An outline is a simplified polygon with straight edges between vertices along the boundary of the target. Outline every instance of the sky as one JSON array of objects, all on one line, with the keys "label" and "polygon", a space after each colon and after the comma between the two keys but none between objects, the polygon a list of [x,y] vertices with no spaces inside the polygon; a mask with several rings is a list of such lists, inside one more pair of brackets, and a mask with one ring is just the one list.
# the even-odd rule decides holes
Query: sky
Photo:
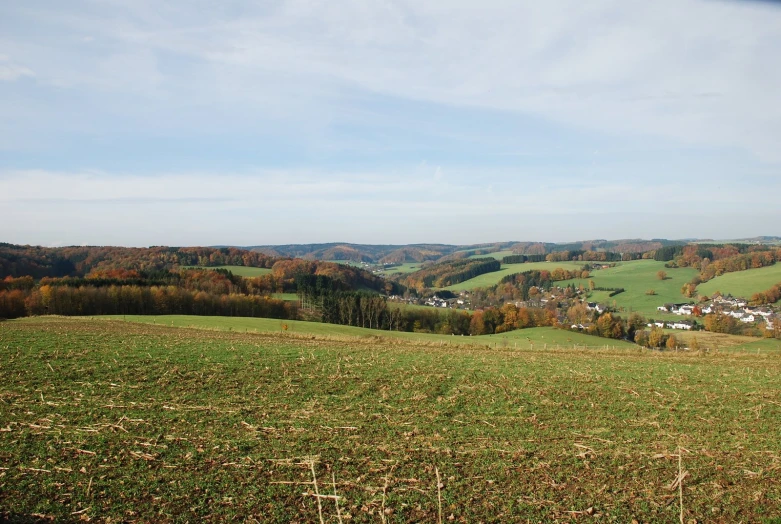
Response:
[{"label": "sky", "polygon": [[465,244],[514,240],[559,242],[603,238],[738,238],[781,233],[781,3],[743,0],[545,1],[281,0],[176,0],[34,0],[0,3],[0,242],[47,245],[254,245],[321,242]]}]

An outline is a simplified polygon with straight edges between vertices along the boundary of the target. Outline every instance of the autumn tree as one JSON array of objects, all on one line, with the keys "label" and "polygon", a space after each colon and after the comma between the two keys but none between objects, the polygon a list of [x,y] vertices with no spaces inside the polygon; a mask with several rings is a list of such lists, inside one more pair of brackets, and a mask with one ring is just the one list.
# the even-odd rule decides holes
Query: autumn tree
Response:
[{"label": "autumn tree", "polygon": [[667,273],[665,271],[661,270],[659,270],[656,275],[659,280],[666,280],[668,277]]},{"label": "autumn tree", "polygon": [[482,311],[477,311],[473,313],[470,323],[469,334],[476,336],[485,334],[485,325]]},{"label": "autumn tree", "polygon": [[581,324],[587,321],[590,317],[591,313],[588,311],[586,303],[581,302],[567,309],[567,317],[570,322],[574,324]]},{"label": "autumn tree", "polygon": [[627,323],[627,332],[628,336],[634,338],[635,334],[644,330],[647,322],[644,316],[637,312],[632,312],[629,316]]},{"label": "autumn tree", "polygon": [[652,348],[661,348],[663,345],[665,340],[665,336],[664,332],[660,327],[654,326],[651,330],[648,336],[648,346]]}]

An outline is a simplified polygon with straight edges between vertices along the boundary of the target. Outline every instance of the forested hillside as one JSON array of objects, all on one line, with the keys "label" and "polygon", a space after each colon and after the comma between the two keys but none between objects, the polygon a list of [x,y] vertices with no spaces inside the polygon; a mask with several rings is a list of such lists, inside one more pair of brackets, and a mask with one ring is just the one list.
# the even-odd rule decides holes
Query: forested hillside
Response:
[{"label": "forested hillside", "polygon": [[489,272],[498,271],[502,264],[494,258],[478,258],[476,259],[466,259],[444,262],[419,270],[404,277],[401,281],[406,287],[421,289],[435,287],[444,287],[459,283]]},{"label": "forested hillside", "polygon": [[[87,247],[49,248],[1,244],[0,249],[0,318],[13,318],[29,315],[53,314],[68,315],[115,314],[183,314],[295,318],[297,314],[295,305],[271,298],[274,293],[296,292],[296,279],[302,275],[325,276],[337,283],[341,290],[379,294],[402,293],[404,288],[399,284],[387,281],[364,269],[329,262],[294,259],[277,259],[261,253],[231,248],[199,248],[156,247],[148,248]],[[241,277],[219,267],[223,265],[270,268],[271,274],[254,277]]]},{"label": "forested hillside", "polygon": [[46,277],[85,276],[94,270],[106,270],[119,269],[143,271],[168,270],[180,266],[198,266],[209,267],[227,265],[268,268],[272,267],[276,259],[262,253],[234,248],[187,247],[157,247],[143,248],[76,246],[55,248],[49,248],[37,246],[23,246],[4,243],[0,243],[0,279],[9,276],[16,277],[28,275],[37,279]]}]

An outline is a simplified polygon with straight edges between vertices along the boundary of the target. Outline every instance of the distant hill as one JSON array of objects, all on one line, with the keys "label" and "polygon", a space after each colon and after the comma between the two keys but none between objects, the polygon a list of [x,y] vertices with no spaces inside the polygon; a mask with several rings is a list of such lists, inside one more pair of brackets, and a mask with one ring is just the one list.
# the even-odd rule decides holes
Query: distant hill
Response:
[{"label": "distant hill", "polygon": [[326,260],[364,262],[383,264],[416,263],[431,261],[439,262],[464,258],[474,255],[486,255],[500,251],[511,251],[516,254],[537,255],[566,251],[607,251],[621,253],[640,253],[674,245],[686,245],[685,241],[661,239],[628,239],[612,240],[598,239],[564,243],[530,242],[506,242],[463,245],[436,244],[382,245],[339,243],[239,246],[237,246],[274,257],[284,257],[303,258],[309,260]]},{"label": "distant hill", "polygon": [[774,244],[781,243],[781,237],[777,236],[759,236],[755,237],[738,240],[741,242],[752,243],[761,243]]},{"label": "distant hill", "polygon": [[431,260],[437,260],[442,257],[453,253],[463,248],[462,246],[439,244],[385,245],[375,245],[340,243],[323,243],[321,244],[300,244],[257,246],[247,246],[243,249],[264,253],[271,256],[301,258],[309,260],[327,260],[360,262],[383,263],[421,262]]}]

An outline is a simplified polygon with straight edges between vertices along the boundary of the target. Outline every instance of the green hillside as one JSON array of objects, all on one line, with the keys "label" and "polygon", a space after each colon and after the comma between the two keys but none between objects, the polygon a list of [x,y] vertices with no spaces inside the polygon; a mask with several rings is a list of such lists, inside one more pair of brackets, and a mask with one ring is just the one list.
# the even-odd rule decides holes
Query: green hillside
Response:
[{"label": "green hillside", "polygon": [[[589,280],[593,280],[596,287],[615,288],[623,288],[627,291],[610,298],[601,295],[595,299],[607,300],[610,305],[614,300],[618,308],[623,308],[627,311],[637,311],[647,316],[661,319],[664,315],[659,314],[657,307],[666,303],[688,302],[690,300],[681,294],[681,287],[688,282],[697,274],[697,270],[689,268],[668,269],[664,267],[664,263],[651,260],[640,260],[618,263],[616,267],[602,270],[594,271],[591,278],[587,280],[560,281],[559,285],[567,285],[572,283],[577,286],[581,284],[588,290]],[[669,277],[665,280],[658,280],[657,273],[661,270],[665,271]],[[657,295],[646,295],[647,290],[654,290]]]},{"label": "green hillside", "polygon": [[777,263],[771,266],[743,271],[729,273],[719,276],[699,285],[697,289],[698,294],[702,295],[709,296],[718,291],[725,295],[730,294],[737,297],[749,298],[755,293],[764,291],[781,282],[781,264]]},{"label": "green hillside", "polygon": [[571,270],[583,268],[584,262],[528,262],[530,263],[512,264],[503,264],[499,271],[487,273],[463,282],[442,289],[453,291],[458,291],[489,287],[497,284],[504,277],[511,274],[535,270],[546,270],[551,271],[557,268],[561,268]]}]

